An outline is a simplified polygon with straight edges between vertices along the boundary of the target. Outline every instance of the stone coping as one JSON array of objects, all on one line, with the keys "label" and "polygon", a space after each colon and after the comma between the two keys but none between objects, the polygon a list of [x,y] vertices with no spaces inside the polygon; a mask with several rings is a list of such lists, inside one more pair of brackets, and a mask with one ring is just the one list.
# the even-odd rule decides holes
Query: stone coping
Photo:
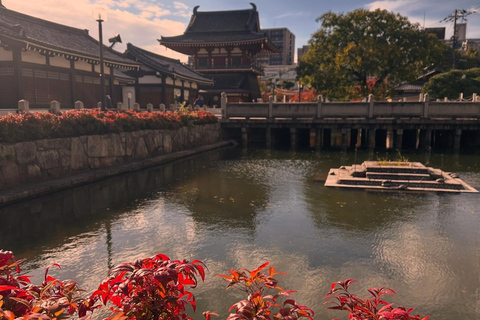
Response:
[{"label": "stone coping", "polygon": [[102,180],[118,175],[136,171],[160,165],[208,151],[225,147],[237,144],[232,141],[221,141],[221,142],[166,154],[125,164],[91,170],[86,170],[77,174],[56,179],[23,185],[4,190],[0,190],[0,206],[22,201],[27,199],[49,194],[58,191]]}]

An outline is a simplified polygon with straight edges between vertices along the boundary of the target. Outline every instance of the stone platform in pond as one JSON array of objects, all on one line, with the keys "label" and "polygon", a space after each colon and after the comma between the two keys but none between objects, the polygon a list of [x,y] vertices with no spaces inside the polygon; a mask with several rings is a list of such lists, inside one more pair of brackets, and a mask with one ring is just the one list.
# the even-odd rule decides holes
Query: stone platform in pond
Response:
[{"label": "stone platform in pond", "polygon": [[460,193],[478,193],[477,190],[458,178],[456,174],[425,166],[418,162],[399,162],[377,161],[366,161],[361,164],[349,166],[343,166],[337,169],[330,169],[325,184],[328,187],[365,189],[371,191],[390,191],[413,192],[437,192]]}]

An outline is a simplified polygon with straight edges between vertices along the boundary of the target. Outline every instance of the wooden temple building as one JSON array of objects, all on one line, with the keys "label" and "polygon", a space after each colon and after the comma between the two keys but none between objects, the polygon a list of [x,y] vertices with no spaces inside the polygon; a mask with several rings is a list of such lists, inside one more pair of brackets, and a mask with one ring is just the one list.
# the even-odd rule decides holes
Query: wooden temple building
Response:
[{"label": "wooden temple building", "polygon": [[[48,107],[52,100],[59,101],[63,107],[73,107],[76,101],[82,101],[87,108],[96,107],[101,100],[99,42],[90,36],[86,30],[66,26],[23,14],[5,8],[0,0],[0,108],[15,108],[21,99],[29,100],[30,107]],[[127,49],[123,54],[104,46],[104,66],[106,81],[106,95],[110,95],[112,108],[119,101],[131,109],[134,103],[139,103],[141,108],[145,108],[148,103],[152,103],[156,109],[162,103],[169,107],[172,103],[185,101],[191,105],[198,95],[200,85],[208,87],[213,85],[213,80],[196,72],[179,61],[158,55],[128,44]]]},{"label": "wooden temple building", "polygon": [[[2,5],[0,0],[0,107],[15,107],[20,99],[27,99],[32,107],[47,107],[52,100],[58,100],[62,106],[73,106],[75,101],[79,100],[85,103],[85,107],[94,107],[101,100],[99,72],[99,43],[88,34],[88,30],[79,29],[51,22],[9,10]],[[120,71],[137,70],[140,65],[105,46],[104,59],[106,82],[106,94],[110,95],[113,103],[122,101],[122,86],[133,80]]]},{"label": "wooden temple building", "polygon": [[214,86],[200,85],[200,93],[208,105],[219,105],[221,92],[227,92],[230,102],[251,101],[260,97],[258,77],[264,73],[254,62],[254,56],[258,54],[279,53],[279,51],[260,29],[259,15],[256,6],[251,2],[252,8],[245,10],[224,11],[202,12],[198,11],[199,6],[195,7],[190,21],[183,35],[168,37],[161,37],[159,43],[177,52],[189,55],[193,58],[193,68],[197,71],[214,80]]},{"label": "wooden temple building", "polygon": [[191,69],[183,64],[178,60],[169,58],[147,51],[128,43],[125,56],[137,62],[141,65],[139,70],[125,72],[130,76],[135,77],[135,83],[134,88],[138,103],[143,106],[151,102],[155,107],[162,103],[168,106],[177,102],[187,102],[187,104],[193,104],[198,95],[198,85],[209,86],[213,86],[213,80],[206,77]]}]

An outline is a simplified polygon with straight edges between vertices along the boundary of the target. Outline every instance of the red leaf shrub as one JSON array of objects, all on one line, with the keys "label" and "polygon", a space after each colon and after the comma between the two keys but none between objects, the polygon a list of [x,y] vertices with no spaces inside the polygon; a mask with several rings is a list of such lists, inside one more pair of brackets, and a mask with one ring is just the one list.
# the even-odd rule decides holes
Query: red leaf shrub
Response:
[{"label": "red leaf shrub", "polygon": [[334,304],[334,306],[329,307],[326,309],[339,310],[345,310],[349,312],[349,320],[427,320],[429,316],[423,318],[419,315],[411,315],[413,308],[407,310],[403,307],[393,307],[393,303],[386,302],[382,297],[386,295],[392,295],[396,293],[391,289],[385,287],[375,288],[371,288],[368,290],[372,297],[366,299],[362,299],[353,294],[348,291],[349,286],[353,283],[358,281],[352,279],[346,279],[348,280],[335,282],[331,285],[331,289],[327,294],[325,298],[333,298],[334,300],[327,301],[326,304]]},{"label": "red leaf shrub", "polygon": [[38,112],[32,113],[10,114],[0,117],[0,142],[10,143],[43,139],[60,138],[88,135],[128,132],[140,130],[165,129],[175,129],[184,126],[210,124],[218,121],[216,116],[203,110],[197,111],[153,112],[140,112],[128,111],[119,113],[114,111],[108,111],[104,112],[99,109],[68,110],[58,115]]},{"label": "red leaf shrub", "polygon": [[49,276],[47,267],[45,274],[45,278],[41,285],[32,285],[28,276],[19,275],[21,271],[20,266],[21,261],[16,261],[12,252],[8,251],[0,250],[0,319],[12,320],[18,318],[52,320],[56,319],[69,318],[74,315],[81,317],[86,316],[87,312],[92,310],[87,301],[77,294],[81,291],[76,282],[69,280],[61,281],[53,277]]},{"label": "red leaf shrub", "polygon": [[203,282],[205,277],[204,264],[200,261],[196,260],[192,262],[173,260],[162,254],[156,256],[131,263],[124,263],[112,269],[110,273],[110,277],[105,280],[92,295],[90,299],[91,305],[99,299],[105,305],[111,302],[111,310],[118,315],[123,315],[129,319],[145,320],[150,319],[179,320],[191,319],[184,310],[189,303],[195,311],[195,296],[185,288],[196,288],[198,275]]},{"label": "red leaf shrub", "polygon": [[[228,316],[227,320],[255,320],[260,319],[269,320],[273,319],[284,320],[295,320],[303,317],[312,320],[314,313],[310,308],[298,304],[294,299],[285,299],[282,304],[279,301],[280,296],[287,297],[295,291],[286,291],[277,286],[278,282],[274,277],[276,275],[284,275],[284,273],[277,273],[273,267],[268,268],[268,275],[260,272],[267,267],[270,262],[266,262],[255,270],[251,271],[244,269],[233,269],[229,270],[231,275],[218,275],[228,281],[227,289],[232,287],[245,292],[249,295],[246,300],[242,300],[230,307],[229,311],[236,311]],[[275,291],[276,293],[272,295],[269,291]]]}]

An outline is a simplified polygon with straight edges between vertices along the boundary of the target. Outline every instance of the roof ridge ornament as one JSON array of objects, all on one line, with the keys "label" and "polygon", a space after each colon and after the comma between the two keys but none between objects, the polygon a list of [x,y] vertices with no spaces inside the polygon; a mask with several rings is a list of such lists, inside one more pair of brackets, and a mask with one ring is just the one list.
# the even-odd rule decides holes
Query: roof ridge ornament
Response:
[{"label": "roof ridge ornament", "polygon": [[[193,14],[196,15],[199,7],[201,6],[198,5],[194,7],[193,10]],[[0,0],[0,4],[1,2],[1,0]]]},{"label": "roof ridge ornament", "polygon": [[250,3],[250,4],[253,8],[253,11],[257,12],[255,11],[257,11],[257,7],[254,3]]}]

